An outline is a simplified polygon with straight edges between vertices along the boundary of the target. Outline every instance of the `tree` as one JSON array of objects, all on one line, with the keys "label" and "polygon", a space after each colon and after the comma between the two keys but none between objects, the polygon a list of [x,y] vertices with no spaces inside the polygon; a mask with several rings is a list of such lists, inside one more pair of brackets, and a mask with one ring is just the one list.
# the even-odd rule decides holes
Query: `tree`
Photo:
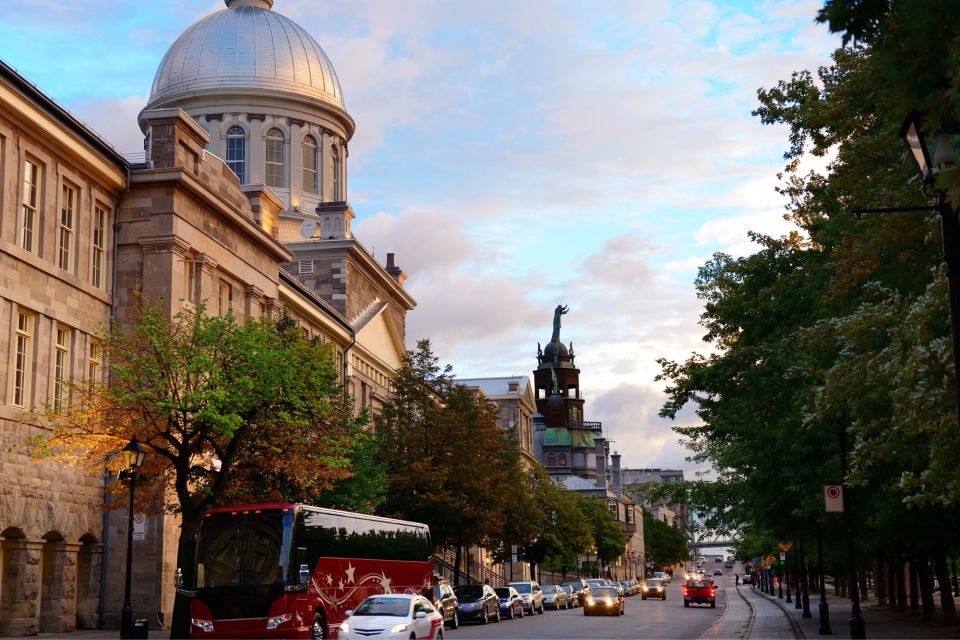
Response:
[{"label": "tree", "polygon": [[585,515],[590,524],[595,552],[601,565],[608,565],[622,555],[625,549],[626,539],[618,521],[608,508],[604,499],[591,497],[579,497],[580,509]]},{"label": "tree", "polygon": [[643,514],[644,532],[644,545],[646,560],[652,563],[656,568],[664,568],[682,562],[689,559],[689,552],[686,538],[680,530],[654,518],[648,511],[644,510]]},{"label": "tree", "polygon": [[[458,567],[462,547],[481,543],[502,530],[509,493],[505,488],[514,485],[521,477],[520,457],[515,445],[498,426],[496,408],[474,391],[454,382],[449,365],[441,368],[427,340],[421,340],[414,351],[408,351],[394,381],[393,394],[376,426],[381,446],[378,460],[384,466],[390,489],[378,511],[387,515],[426,522],[436,543],[456,546]],[[457,567],[454,577],[455,582],[460,579]]]},{"label": "tree", "polygon": [[[187,585],[194,581],[195,537],[206,509],[238,500],[277,501],[309,499],[349,475],[347,435],[355,428],[349,401],[343,392],[329,346],[302,339],[293,322],[275,324],[265,319],[238,324],[232,316],[209,317],[202,306],[166,319],[158,308],[142,306],[130,327],[119,327],[99,337],[111,366],[110,385],[87,381],[73,385],[74,403],[65,411],[53,409],[38,417],[50,430],[32,443],[38,455],[49,455],[100,469],[105,461],[115,470],[120,461],[111,455],[135,436],[149,451],[145,474],[150,480],[139,494],[141,501],[181,516],[177,561]],[[174,610],[172,637],[185,637],[189,629],[189,602],[178,594]]]}]

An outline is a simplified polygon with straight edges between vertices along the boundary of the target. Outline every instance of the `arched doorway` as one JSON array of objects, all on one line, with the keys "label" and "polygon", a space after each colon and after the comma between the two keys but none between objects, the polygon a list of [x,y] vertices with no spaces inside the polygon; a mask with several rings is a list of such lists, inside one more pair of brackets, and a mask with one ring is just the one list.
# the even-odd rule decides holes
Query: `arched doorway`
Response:
[{"label": "arched doorway", "polygon": [[67,563],[67,547],[64,537],[58,531],[51,531],[44,535],[41,552],[39,596],[39,633],[61,633],[75,630],[75,609],[76,567],[74,563]]},{"label": "arched doorway", "polygon": [[37,579],[36,570],[40,555],[29,552],[26,537],[22,530],[15,527],[9,527],[0,532],[0,597],[0,636],[29,636],[38,634],[38,624],[36,613],[35,587]]},{"label": "arched doorway", "polygon": [[102,546],[93,535],[88,533],[80,538],[80,547],[77,554],[76,573],[77,586],[76,601],[76,629],[96,629],[98,625],[98,607],[100,574],[102,559]]}]

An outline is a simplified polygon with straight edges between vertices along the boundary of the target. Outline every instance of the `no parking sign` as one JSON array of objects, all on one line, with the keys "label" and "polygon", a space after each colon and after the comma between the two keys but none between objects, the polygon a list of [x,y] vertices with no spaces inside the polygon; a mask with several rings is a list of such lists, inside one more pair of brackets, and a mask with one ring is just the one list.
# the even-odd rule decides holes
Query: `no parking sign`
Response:
[{"label": "no parking sign", "polygon": [[133,540],[143,540],[145,535],[145,513],[134,513]]},{"label": "no parking sign", "polygon": [[843,491],[841,485],[825,485],[824,489],[825,507],[826,512],[843,512]]}]

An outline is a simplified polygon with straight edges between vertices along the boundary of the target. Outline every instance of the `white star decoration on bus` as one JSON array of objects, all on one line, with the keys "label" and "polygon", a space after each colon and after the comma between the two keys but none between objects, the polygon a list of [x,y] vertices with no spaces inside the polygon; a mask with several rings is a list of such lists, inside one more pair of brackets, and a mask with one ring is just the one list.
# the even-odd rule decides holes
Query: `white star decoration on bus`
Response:
[{"label": "white star decoration on bus", "polygon": [[355,581],[354,575],[355,567],[352,566],[352,564],[348,564],[348,566],[345,572],[347,576],[347,583],[354,583]]}]

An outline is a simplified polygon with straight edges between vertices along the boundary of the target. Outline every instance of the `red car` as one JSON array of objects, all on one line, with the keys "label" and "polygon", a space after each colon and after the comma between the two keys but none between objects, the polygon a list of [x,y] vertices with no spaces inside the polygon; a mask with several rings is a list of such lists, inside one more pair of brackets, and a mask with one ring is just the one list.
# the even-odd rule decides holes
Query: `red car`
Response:
[{"label": "red car", "polygon": [[713,609],[716,605],[716,591],[713,582],[705,579],[698,579],[694,580],[688,580],[682,587],[682,593],[684,600],[684,606],[689,607],[691,603],[700,603],[705,604],[709,603]]}]

